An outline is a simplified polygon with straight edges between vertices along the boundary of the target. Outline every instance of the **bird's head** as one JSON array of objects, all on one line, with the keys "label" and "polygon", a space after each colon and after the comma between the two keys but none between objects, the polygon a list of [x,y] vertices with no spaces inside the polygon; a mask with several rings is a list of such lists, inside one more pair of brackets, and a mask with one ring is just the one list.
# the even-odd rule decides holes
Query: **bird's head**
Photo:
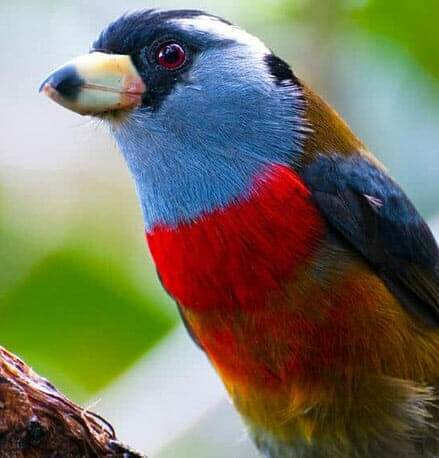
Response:
[{"label": "bird's head", "polygon": [[226,205],[248,194],[255,177],[268,165],[292,163],[300,156],[306,128],[302,87],[287,64],[277,57],[257,38],[222,19],[201,11],[143,11],[127,14],[110,24],[93,44],[89,54],[74,59],[51,74],[42,84],[42,91],[58,103],[78,113],[102,118],[108,122],[134,176],[144,211],[146,226],[150,228],[155,224],[175,224],[193,219],[201,214]]}]

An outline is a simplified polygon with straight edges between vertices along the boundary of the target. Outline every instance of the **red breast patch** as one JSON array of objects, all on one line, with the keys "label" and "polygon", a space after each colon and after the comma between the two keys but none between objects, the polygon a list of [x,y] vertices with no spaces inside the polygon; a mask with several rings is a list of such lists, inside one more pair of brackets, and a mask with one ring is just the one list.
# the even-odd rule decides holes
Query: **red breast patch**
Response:
[{"label": "red breast patch", "polygon": [[288,167],[278,165],[268,169],[256,179],[250,197],[227,207],[202,216],[195,222],[182,224],[175,228],[157,226],[146,236],[150,249],[165,288],[184,309],[201,310],[209,308],[233,308],[252,309],[262,306],[267,292],[276,290],[285,279],[292,279],[297,268],[313,254],[325,231],[325,223],[311,200],[310,192],[296,173]]}]

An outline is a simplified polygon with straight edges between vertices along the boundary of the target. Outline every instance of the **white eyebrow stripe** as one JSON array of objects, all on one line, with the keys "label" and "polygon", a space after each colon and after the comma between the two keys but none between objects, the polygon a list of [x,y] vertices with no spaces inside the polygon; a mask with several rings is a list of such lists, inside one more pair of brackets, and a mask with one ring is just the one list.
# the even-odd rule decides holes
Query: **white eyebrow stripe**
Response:
[{"label": "white eyebrow stripe", "polygon": [[233,25],[230,25],[214,17],[203,15],[192,18],[184,18],[172,20],[176,23],[187,30],[197,30],[209,33],[221,39],[225,39],[232,40],[240,44],[245,45],[258,54],[266,55],[271,53],[267,47],[260,39],[241,29]]}]

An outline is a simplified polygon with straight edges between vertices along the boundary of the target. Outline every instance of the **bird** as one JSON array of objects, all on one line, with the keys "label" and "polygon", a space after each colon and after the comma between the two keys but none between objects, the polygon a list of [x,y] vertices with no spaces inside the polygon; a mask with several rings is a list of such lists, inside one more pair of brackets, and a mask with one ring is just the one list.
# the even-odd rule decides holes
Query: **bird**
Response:
[{"label": "bird", "polygon": [[269,458],[397,458],[432,457],[439,455],[439,249],[429,227],[405,193],[337,112],[294,72],[289,64],[255,36],[221,17],[195,10],[142,10],[124,14],[102,30],[89,52],[66,63],[48,76],[39,89],[59,104],[75,112],[100,119],[108,125],[132,175],[143,215],[146,240],[164,290],[174,299],[187,330],[217,372],[262,456]]}]

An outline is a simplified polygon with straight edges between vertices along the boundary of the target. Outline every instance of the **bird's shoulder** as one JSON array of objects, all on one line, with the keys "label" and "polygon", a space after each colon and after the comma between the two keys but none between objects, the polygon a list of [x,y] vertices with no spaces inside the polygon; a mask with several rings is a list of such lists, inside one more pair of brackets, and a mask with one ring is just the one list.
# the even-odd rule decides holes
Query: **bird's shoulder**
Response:
[{"label": "bird's shoulder", "polygon": [[350,154],[340,154],[333,152],[329,154],[315,154],[314,158],[303,166],[301,173],[304,181],[309,188],[315,204],[323,214],[331,229],[339,235],[353,248],[360,253],[382,279],[388,288],[408,311],[430,325],[439,326],[439,250],[435,239],[426,223],[410,200],[400,187],[375,160],[371,160],[368,156],[355,151]]}]

